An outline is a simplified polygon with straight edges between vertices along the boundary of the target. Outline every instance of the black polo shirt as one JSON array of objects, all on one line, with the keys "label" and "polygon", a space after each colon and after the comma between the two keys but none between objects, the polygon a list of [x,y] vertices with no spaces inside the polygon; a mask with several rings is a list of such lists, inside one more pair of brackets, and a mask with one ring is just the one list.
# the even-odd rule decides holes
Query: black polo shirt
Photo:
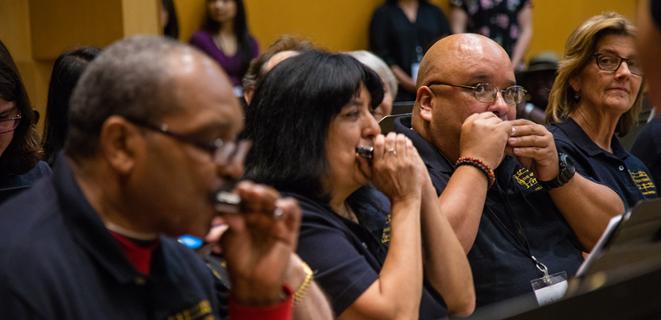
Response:
[{"label": "black polo shirt", "polygon": [[80,189],[65,158],[59,158],[53,177],[43,178],[29,190],[8,201],[0,207],[0,304],[2,317],[8,319],[199,319],[215,318],[218,309],[214,294],[211,272],[193,252],[167,237],[161,237],[159,246],[154,251],[151,271],[148,277],[143,276],[135,270]]},{"label": "black polo shirt", "polygon": [[613,136],[611,143],[613,153],[607,152],[594,143],[590,138],[574,120],[570,118],[564,122],[550,125],[549,129],[554,136],[558,151],[568,154],[575,163],[576,171],[586,178],[609,187],[615,191],[622,199],[627,209],[633,206],[641,199],[658,197],[656,187],[648,168],[635,156],[625,150],[621,145],[617,137]]},{"label": "black polo shirt", "polygon": [[[379,274],[386,258],[389,238],[384,232],[389,204],[384,203],[372,197],[377,191],[366,187],[356,192],[363,192],[362,197],[353,197],[349,202],[357,216],[359,224],[339,216],[327,205],[298,194],[284,194],[294,197],[299,201],[303,214],[298,243],[297,253],[315,272],[315,280],[325,292],[331,304],[334,314],[339,315],[348,307],[379,278]],[[426,283],[419,312],[419,319],[436,319],[445,318],[447,313],[442,298]]]},{"label": "black polo shirt", "polygon": [[[548,193],[538,184],[532,172],[520,166],[517,161],[507,156],[495,171],[497,180],[493,187],[489,189],[476,238],[468,256],[473,274],[477,298],[476,302],[479,307],[520,295],[524,295],[536,302],[530,281],[539,278],[543,275],[530,258],[531,254],[548,267],[549,274],[566,271],[568,276],[573,276],[583,260],[581,253],[582,249],[573,232],[552,201]],[[436,190],[439,195],[443,192],[454,170],[454,166],[431,144],[425,140],[411,128],[411,117],[406,117],[395,120],[395,131],[407,135],[416,147],[426,165]],[[529,244],[530,252],[517,235],[516,220],[520,223],[522,231]]]},{"label": "black polo shirt", "polygon": [[631,153],[640,159],[645,164],[652,174],[653,180],[657,183],[661,181],[661,115],[654,118],[646,124],[640,132],[634,144],[631,149]]}]

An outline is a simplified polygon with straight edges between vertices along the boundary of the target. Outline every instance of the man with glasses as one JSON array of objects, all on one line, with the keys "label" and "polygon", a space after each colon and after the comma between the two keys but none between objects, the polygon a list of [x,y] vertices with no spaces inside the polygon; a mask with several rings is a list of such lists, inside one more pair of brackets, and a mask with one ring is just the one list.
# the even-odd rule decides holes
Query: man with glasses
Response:
[{"label": "man with glasses", "polygon": [[527,91],[516,83],[508,54],[495,42],[481,35],[459,34],[444,38],[431,47],[422,61],[417,82],[417,97],[411,117],[397,119],[395,129],[411,138],[424,160],[439,196],[439,207],[445,212],[468,256],[474,276],[478,307],[521,295],[532,304],[547,302],[561,297],[566,287],[566,277],[574,274],[582,261],[583,247],[576,237],[576,231],[566,221],[579,212],[562,211],[558,205],[561,194],[573,194],[571,201],[577,204],[591,201],[586,198],[569,159],[556,151],[553,137],[545,127],[524,119],[515,120],[516,105],[524,101]]},{"label": "man with glasses", "polygon": [[[247,144],[234,141],[243,124],[240,107],[227,77],[213,61],[190,46],[155,37],[132,37],[110,45],[86,70],[71,98],[70,129],[63,157],[59,159],[52,179],[43,179],[30,190],[0,206],[0,313],[6,318],[83,319],[212,319],[220,316],[219,310],[229,308],[218,303],[210,270],[196,254],[169,237],[187,234],[203,237],[209,230],[212,219],[221,213],[229,228],[221,239],[232,286],[229,312],[233,319],[247,314],[260,319],[287,319],[291,317],[293,298],[305,304],[306,293],[314,288],[311,274],[300,264],[292,264],[301,212],[294,200],[280,198],[274,189],[248,182],[235,183],[242,173]],[[221,191],[234,194],[233,203],[222,203],[216,196]],[[329,309],[318,291],[321,298],[313,306],[318,310]]]}]

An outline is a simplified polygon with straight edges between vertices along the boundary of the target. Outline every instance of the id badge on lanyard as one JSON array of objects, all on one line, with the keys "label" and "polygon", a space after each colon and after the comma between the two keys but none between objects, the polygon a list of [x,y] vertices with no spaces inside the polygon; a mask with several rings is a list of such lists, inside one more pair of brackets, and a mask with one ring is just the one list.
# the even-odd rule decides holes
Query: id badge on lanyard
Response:
[{"label": "id badge on lanyard", "polygon": [[[530,282],[537,301],[540,306],[554,302],[562,299],[568,288],[567,275],[566,271],[550,274],[546,265],[539,260],[533,255],[528,241],[521,224],[518,219],[509,202],[506,194],[504,200],[507,210],[511,213],[514,224],[516,228],[516,232],[512,232],[498,217],[495,213],[493,214],[497,221],[506,231],[512,235],[518,244],[518,248],[533,261],[537,269],[542,273],[542,277],[533,279]],[[502,196],[502,191],[497,183],[498,193]]]},{"label": "id badge on lanyard", "polygon": [[420,63],[423,57],[423,51],[422,47],[418,45],[417,47],[416,45],[416,61],[411,64],[411,77],[414,83],[417,81],[418,72],[419,72]]},{"label": "id badge on lanyard", "polygon": [[537,267],[544,275],[540,278],[534,279],[530,281],[533,290],[537,301],[540,306],[542,306],[562,299],[568,288],[567,273],[563,271],[549,275],[548,269],[544,264],[538,261],[532,254],[531,257],[535,262]]}]

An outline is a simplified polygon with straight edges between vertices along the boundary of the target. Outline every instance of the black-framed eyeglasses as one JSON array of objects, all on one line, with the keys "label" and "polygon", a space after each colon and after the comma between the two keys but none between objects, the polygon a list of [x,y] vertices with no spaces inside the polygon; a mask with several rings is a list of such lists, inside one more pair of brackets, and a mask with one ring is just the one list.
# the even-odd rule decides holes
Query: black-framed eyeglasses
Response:
[{"label": "black-framed eyeglasses", "polygon": [[188,144],[201,150],[209,154],[212,158],[219,152],[223,151],[223,149],[231,146],[233,149],[236,144],[232,143],[228,143],[222,139],[217,138],[209,142],[199,141],[201,140],[186,135],[173,132],[169,130],[167,124],[156,125],[144,120],[124,117],[128,121],[138,126],[167,136],[183,143]]},{"label": "black-framed eyeglasses", "polygon": [[643,72],[640,63],[635,59],[630,59],[624,58],[614,54],[606,53],[597,53],[593,55],[596,63],[599,69],[610,72],[616,72],[619,68],[623,61],[627,63],[627,67],[631,73],[637,76],[642,76]]},{"label": "black-framed eyeglasses", "polygon": [[516,105],[525,101],[528,92],[521,86],[515,85],[502,89],[497,88],[488,83],[479,83],[473,86],[463,85],[457,85],[438,81],[434,81],[426,85],[429,87],[436,85],[442,85],[461,88],[471,90],[476,100],[486,103],[492,103],[496,101],[498,92],[500,92],[505,102],[509,105]]},{"label": "black-framed eyeglasses", "polygon": [[12,116],[6,117],[0,117],[0,134],[2,134],[14,131],[18,126],[22,117],[23,116],[19,113],[17,114]]}]

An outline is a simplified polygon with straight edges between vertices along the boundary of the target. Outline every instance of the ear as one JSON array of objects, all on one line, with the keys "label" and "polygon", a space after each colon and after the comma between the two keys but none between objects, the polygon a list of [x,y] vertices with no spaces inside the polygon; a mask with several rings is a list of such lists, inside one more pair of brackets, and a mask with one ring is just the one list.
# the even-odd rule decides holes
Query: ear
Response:
[{"label": "ear", "polygon": [[420,117],[427,122],[432,122],[433,98],[433,94],[430,88],[426,86],[422,86],[418,88],[416,96],[417,96],[416,103],[420,110]]},{"label": "ear", "polygon": [[571,77],[573,78],[569,79],[569,84],[573,91],[577,93],[580,93],[580,84],[581,82],[575,77]]},{"label": "ear", "polygon": [[121,175],[127,175],[134,169],[137,158],[140,154],[141,150],[144,150],[144,143],[142,143],[141,134],[138,129],[123,118],[118,116],[110,116],[104,123],[100,132],[99,147],[104,158],[113,170]]}]

